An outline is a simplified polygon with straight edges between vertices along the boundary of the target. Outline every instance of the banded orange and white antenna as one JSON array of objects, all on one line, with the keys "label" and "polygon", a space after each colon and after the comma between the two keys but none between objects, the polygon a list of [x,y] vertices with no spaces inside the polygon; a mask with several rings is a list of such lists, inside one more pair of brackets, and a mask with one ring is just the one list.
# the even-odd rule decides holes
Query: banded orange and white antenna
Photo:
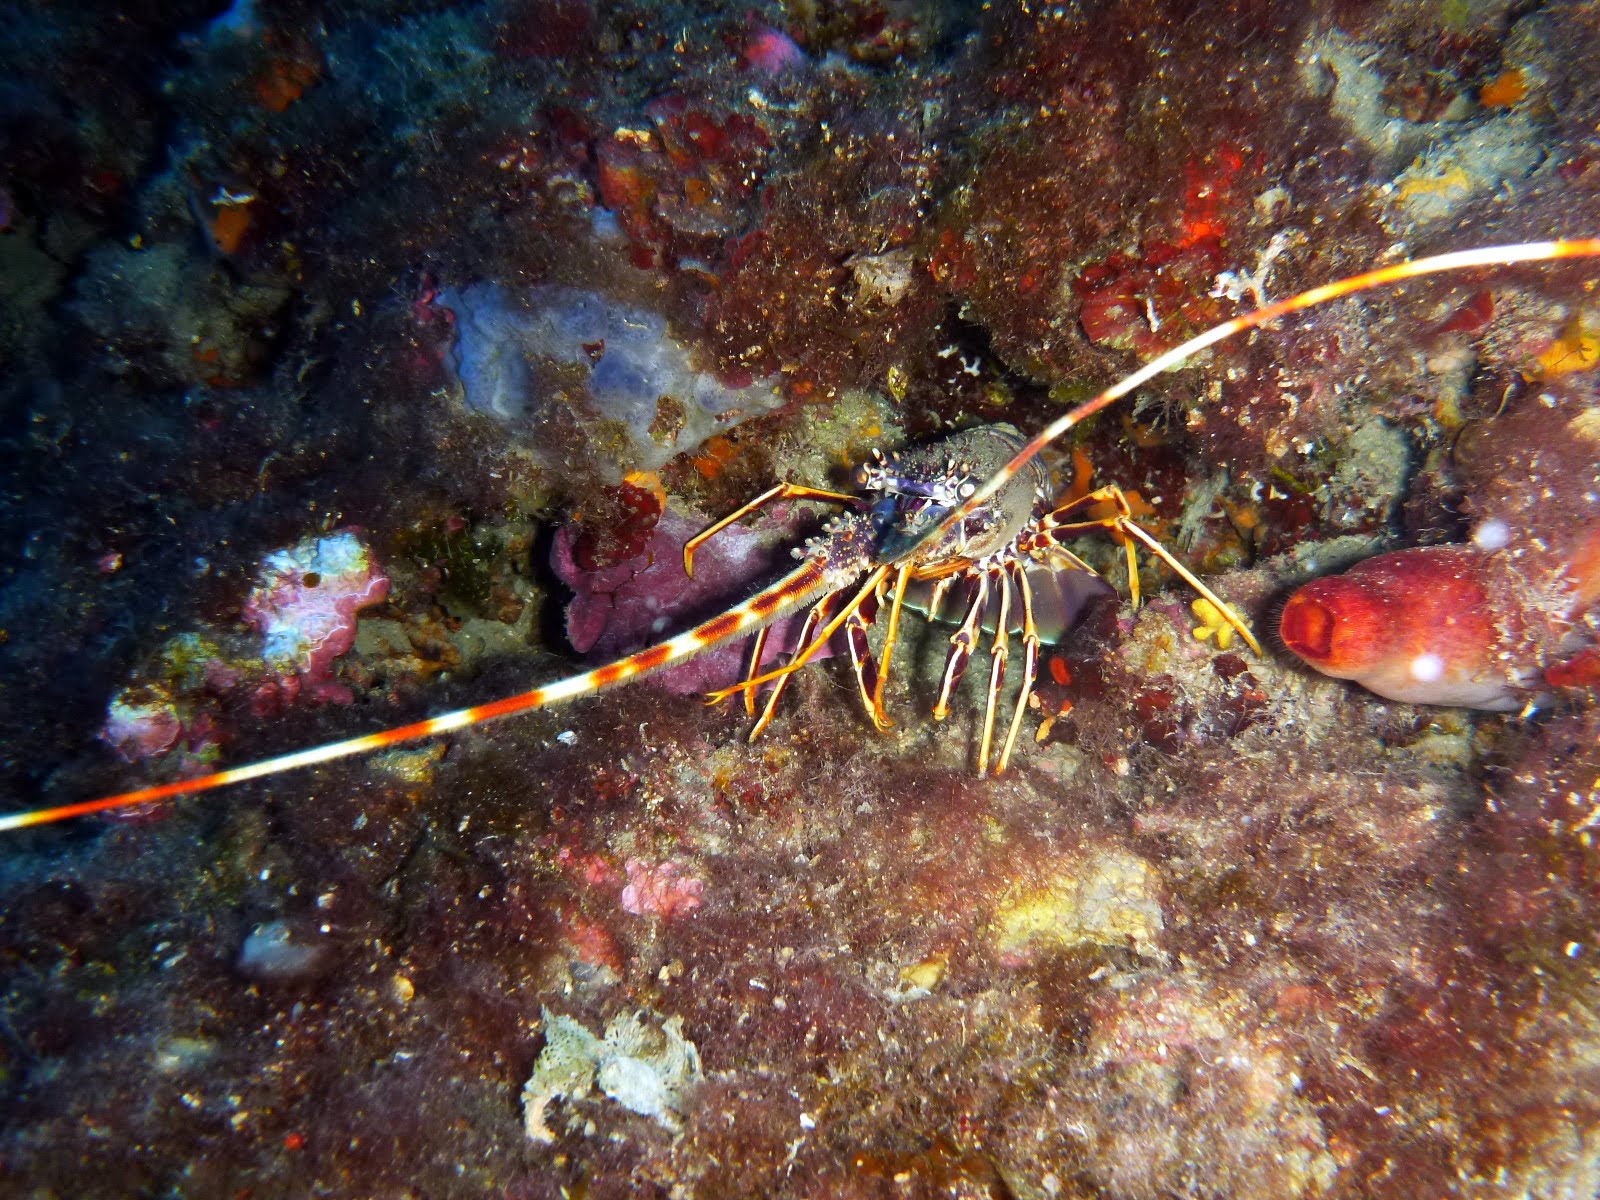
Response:
[{"label": "banded orange and white antenna", "polygon": [[1600,238],[1543,241],[1477,248],[1408,260],[1322,285],[1234,317],[1167,351],[1045,427],[1031,439],[1004,466],[955,509],[908,554],[939,539],[997,493],[1044,448],[1077,425],[1163,373],[1182,365],[1208,347],[1291,314],[1397,282],[1460,270],[1574,258],[1600,257]]},{"label": "banded orange and white antenna", "polygon": [[829,586],[825,566],[810,560],[752,598],[682,634],[604,666],[481,705],[460,709],[383,731],[334,742],[205,775],[140,788],[94,800],[0,816],[0,832],[41,825],[85,815],[144,804],[236,784],[446,734],[501,718],[543,708],[634,680],[694,656],[712,646],[751,633],[794,610]]}]

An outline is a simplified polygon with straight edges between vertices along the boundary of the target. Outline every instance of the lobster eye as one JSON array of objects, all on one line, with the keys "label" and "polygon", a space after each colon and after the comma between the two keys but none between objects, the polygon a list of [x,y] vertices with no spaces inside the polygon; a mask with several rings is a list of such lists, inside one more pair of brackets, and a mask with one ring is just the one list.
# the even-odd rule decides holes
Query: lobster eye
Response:
[{"label": "lobster eye", "polygon": [[958,494],[961,499],[968,499],[976,492],[977,488],[975,484],[969,480],[961,484],[958,489]]},{"label": "lobster eye", "polygon": [[851,477],[852,486],[859,490],[865,490],[871,487],[871,472],[866,464],[859,464],[853,469]]}]

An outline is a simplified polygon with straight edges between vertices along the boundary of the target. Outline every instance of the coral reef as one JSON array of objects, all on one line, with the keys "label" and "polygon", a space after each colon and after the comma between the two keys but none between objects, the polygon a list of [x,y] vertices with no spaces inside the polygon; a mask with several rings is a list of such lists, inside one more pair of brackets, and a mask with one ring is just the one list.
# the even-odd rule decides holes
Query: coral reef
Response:
[{"label": "coral reef", "polygon": [[[1125,603],[1129,548],[1097,528],[1063,547],[1095,568],[1078,628],[1050,619],[1009,773],[977,779],[991,634],[940,721],[932,720],[954,628],[907,613],[886,671],[885,729],[863,714],[848,653],[797,672],[759,741],[745,705],[704,706],[690,695],[740,678],[746,646],[726,645],[646,683],[472,730],[105,819],[8,834],[0,871],[0,1192],[25,1196],[289,1197],[1128,1200],[1164,1197],[1583,1197],[1600,1188],[1600,316],[1592,261],[1449,276],[1337,302],[1223,345],[1072,432],[1037,477],[1092,522],[1114,483],[1137,521],[1271,638],[1261,656],[1140,545],[1143,607]],[[703,620],[773,578],[829,506],[777,503],[719,533],[682,574],[685,539],[781,482],[841,491],[869,457],[985,423],[1030,430],[1209,323],[1375,263],[1478,244],[1600,234],[1600,10],[1593,4],[943,0],[379,0],[132,4],[8,5],[0,58],[0,443],[9,486],[0,513],[0,782],[12,808],[61,804],[298,750],[519,692]]]}]

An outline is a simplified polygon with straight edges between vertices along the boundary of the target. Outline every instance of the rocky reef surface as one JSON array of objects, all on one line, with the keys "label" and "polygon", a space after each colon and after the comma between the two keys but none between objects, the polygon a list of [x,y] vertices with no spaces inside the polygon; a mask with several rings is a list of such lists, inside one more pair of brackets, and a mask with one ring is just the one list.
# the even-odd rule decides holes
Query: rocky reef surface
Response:
[{"label": "rocky reef surface", "polygon": [[[884,731],[862,709],[846,652],[796,673],[759,740],[744,704],[707,707],[685,692],[737,681],[738,653],[521,718],[183,800],[7,835],[0,861],[0,1192],[20,1196],[663,1198],[1589,1197],[1600,1189],[1600,267],[1585,261],[1458,274],[1338,302],[1219,347],[1076,430],[1045,457],[1060,500],[1119,484],[1134,516],[1263,634],[1260,656],[1154,556],[1138,553],[1146,604],[1128,604],[1124,546],[1094,530],[1069,545],[1119,590],[1044,654],[1008,773],[976,773],[989,664],[982,646],[944,721],[932,720],[952,627],[909,617],[890,663]],[[7,810],[68,803],[392,726],[566,676],[753,595],[830,509],[785,499],[708,546],[693,584],[676,567],[688,535],[783,481],[841,490],[870,454],[1001,421],[1026,431],[1212,323],[1311,285],[1401,258],[1491,243],[1600,235],[1600,13],[1589,3],[750,0],[187,0],[6,7],[0,62],[0,457],[0,773]],[[1381,553],[1447,546],[1473,566],[1442,583],[1412,567],[1367,571],[1407,629],[1361,614],[1376,666],[1332,637],[1333,598],[1278,621],[1294,589]],[[1492,712],[1383,700],[1467,694],[1411,686],[1433,667],[1494,675]],[[1310,669],[1317,647],[1355,683]]]}]

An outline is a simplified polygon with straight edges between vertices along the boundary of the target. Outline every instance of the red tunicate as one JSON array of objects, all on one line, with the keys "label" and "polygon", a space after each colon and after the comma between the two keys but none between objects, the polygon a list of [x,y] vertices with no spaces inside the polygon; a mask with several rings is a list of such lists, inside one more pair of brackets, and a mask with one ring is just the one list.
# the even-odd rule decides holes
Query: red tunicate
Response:
[{"label": "red tunicate", "polygon": [[1225,653],[1215,657],[1211,663],[1213,671],[1223,680],[1231,681],[1244,674],[1248,671],[1248,667],[1243,658],[1233,653]]},{"label": "red tunicate", "polygon": [[1474,333],[1482,329],[1494,316],[1494,305],[1492,293],[1487,290],[1479,290],[1457,309],[1454,314],[1439,326],[1438,333]]}]

